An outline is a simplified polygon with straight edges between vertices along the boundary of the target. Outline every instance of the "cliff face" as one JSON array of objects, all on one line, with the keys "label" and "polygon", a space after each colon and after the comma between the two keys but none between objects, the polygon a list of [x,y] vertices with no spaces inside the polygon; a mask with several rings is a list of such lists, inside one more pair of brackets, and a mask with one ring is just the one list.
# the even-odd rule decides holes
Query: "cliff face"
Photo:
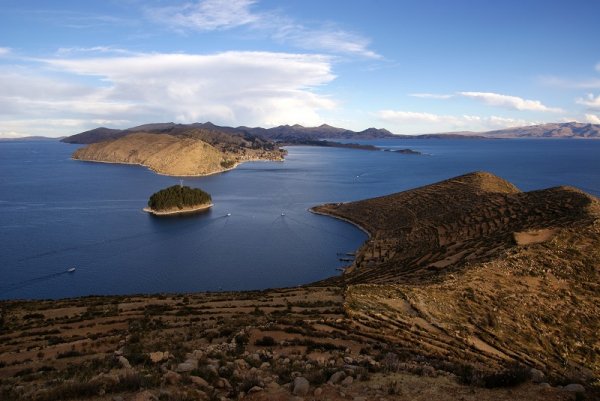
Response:
[{"label": "cliff face", "polygon": [[76,151],[73,155],[74,159],[89,161],[135,164],[143,165],[160,174],[178,176],[191,176],[206,175],[223,171],[234,166],[239,162],[264,159],[269,160],[281,160],[283,155],[279,149],[270,150],[247,148],[243,146],[231,147],[226,150],[221,150],[195,137],[177,136],[162,134],[134,133],[115,140],[91,144]]}]

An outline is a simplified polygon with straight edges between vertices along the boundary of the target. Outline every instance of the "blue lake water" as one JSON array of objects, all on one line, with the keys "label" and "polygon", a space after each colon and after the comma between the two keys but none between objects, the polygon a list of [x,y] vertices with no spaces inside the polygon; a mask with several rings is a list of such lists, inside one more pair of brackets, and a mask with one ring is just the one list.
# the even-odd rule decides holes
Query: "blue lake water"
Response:
[{"label": "blue lake water", "polygon": [[[347,223],[309,213],[308,208],[320,203],[356,200],[405,190],[476,170],[486,170],[505,178],[525,191],[560,185],[572,185],[600,197],[600,141],[581,140],[389,140],[370,142],[388,148],[411,148],[429,154],[425,156],[331,148],[290,147],[286,161],[247,163],[230,172],[207,177],[184,178],[184,185],[202,188],[212,194],[215,205],[208,213],[186,217],[156,218],[141,211],[150,195],[161,188],[179,183],[177,178],[157,175],[142,167],[72,161],[70,156],[77,146],[53,142],[0,142],[0,299],[31,298],[58,298],[96,294],[120,294],[258,289],[304,284],[337,274],[335,268],[341,266],[336,253],[355,250],[366,238],[364,233]],[[64,273],[69,267],[77,267],[76,273]]]}]

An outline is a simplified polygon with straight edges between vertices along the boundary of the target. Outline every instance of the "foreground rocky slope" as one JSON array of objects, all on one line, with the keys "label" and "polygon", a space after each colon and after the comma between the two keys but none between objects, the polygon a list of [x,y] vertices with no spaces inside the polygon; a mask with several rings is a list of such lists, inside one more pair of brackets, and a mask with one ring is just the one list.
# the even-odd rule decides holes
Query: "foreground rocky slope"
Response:
[{"label": "foreground rocky slope", "polygon": [[256,160],[282,160],[285,152],[270,144],[261,144],[256,146],[239,138],[232,138],[224,134],[214,133],[209,134],[200,132],[189,132],[188,135],[134,133],[112,140],[91,144],[74,152],[73,158],[79,160],[143,165],[160,174],[178,176],[192,176],[205,175],[220,172],[231,168],[242,162]]},{"label": "foreground rocky slope", "polygon": [[232,399],[265,400],[569,400],[598,398],[600,309],[600,231],[598,199],[568,187],[523,193],[508,182],[486,173],[475,173],[403,193],[354,203],[322,205],[316,211],[352,220],[370,231],[372,236],[357,253],[354,265],[342,276],[306,287],[254,292],[97,297],[52,301],[9,301],[0,303],[0,399],[187,400]]},{"label": "foreground rocky slope", "polygon": [[534,383],[526,383],[511,389],[489,389],[463,385],[464,370],[440,363],[432,363],[417,353],[407,353],[400,347],[357,329],[356,322],[344,313],[344,290],[337,287],[306,287],[304,288],[235,293],[191,294],[151,296],[90,297],[57,301],[7,302],[2,303],[2,329],[0,333],[0,399],[5,400],[225,400],[233,399],[262,400],[429,400],[573,400],[577,393]]}]

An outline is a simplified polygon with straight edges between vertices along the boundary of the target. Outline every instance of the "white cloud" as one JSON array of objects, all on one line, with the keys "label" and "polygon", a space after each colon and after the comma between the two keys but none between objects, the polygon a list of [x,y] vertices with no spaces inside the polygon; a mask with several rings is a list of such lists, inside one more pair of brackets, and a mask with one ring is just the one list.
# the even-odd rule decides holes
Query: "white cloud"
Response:
[{"label": "white cloud", "polygon": [[447,94],[442,94],[422,93],[414,93],[408,95],[412,97],[431,99],[449,99],[453,97],[455,95]]},{"label": "white cloud", "polygon": [[193,31],[208,32],[206,31],[224,30],[245,27],[253,31],[264,34],[279,42],[288,43],[303,49],[327,52],[337,54],[354,55],[369,58],[382,58],[377,53],[369,49],[370,41],[362,36],[342,29],[332,24],[320,24],[308,26],[276,11],[259,11],[252,9],[257,0],[202,0],[192,3],[186,3],[182,5],[147,9],[146,14],[153,21],[180,32]]},{"label": "white cloud", "polygon": [[0,57],[3,56],[7,55],[11,53],[11,49],[7,47],[0,47]]},{"label": "white cloud", "polygon": [[537,100],[528,100],[518,97],[489,92],[459,92],[458,94],[462,96],[478,100],[488,105],[523,111],[561,112],[562,110],[558,108],[553,108],[546,106]]},{"label": "white cloud", "polygon": [[190,29],[206,31],[229,29],[257,22],[261,17],[250,10],[250,7],[257,1],[251,0],[205,0],[194,3],[187,3],[180,6],[172,6],[148,9],[147,13],[152,20],[171,26],[172,28],[185,30]]},{"label": "white cloud", "polygon": [[561,88],[568,89],[600,89],[600,79],[596,78],[590,78],[583,80],[578,80],[566,79],[558,77],[552,76],[544,76],[539,78],[539,80],[543,85]]},{"label": "white cloud", "polygon": [[453,115],[443,115],[431,113],[394,110],[381,110],[375,113],[375,116],[385,123],[390,125],[393,132],[402,133],[421,133],[425,132],[430,133],[456,131],[484,131],[535,124],[535,122],[519,119],[515,119],[497,116]]},{"label": "white cloud", "polygon": [[382,57],[369,49],[370,41],[360,35],[342,30],[334,26],[329,26],[316,29],[309,28],[300,24],[291,22],[275,27],[274,39],[283,42],[288,42],[298,47],[309,50],[315,50],[334,53],[349,54],[358,55],[364,57],[377,59]]},{"label": "white cloud", "polygon": [[577,103],[583,105],[587,106],[588,108],[596,110],[600,110],[600,95],[596,96],[596,98],[593,94],[589,93],[585,98],[580,98],[576,100]]},{"label": "white cloud", "polygon": [[585,114],[586,121],[593,124],[600,124],[600,117],[594,114]]},{"label": "white cloud", "polygon": [[[128,122],[128,125],[160,121],[173,121],[185,123],[211,120],[217,124],[269,126],[294,122],[311,125],[323,123],[320,111],[333,109],[336,105],[334,100],[316,90],[334,79],[329,58],[316,55],[258,52],[226,52],[209,55],[173,54],[142,54],[116,57],[110,56],[87,58],[62,58],[39,60],[51,74],[24,68],[0,71],[0,126],[4,130],[39,135],[65,135],[96,126],[92,121]],[[49,121],[44,127],[35,123],[42,120]]]},{"label": "white cloud", "polygon": [[0,119],[0,124],[2,128],[0,131],[0,138],[12,138],[36,135],[54,137],[69,135],[100,126],[122,126],[130,121],[116,120],[88,119],[45,118],[28,118],[26,119]]},{"label": "white cloud", "polygon": [[110,46],[95,46],[93,47],[77,47],[59,48],[55,55],[62,57],[68,56],[72,54],[83,53],[89,53],[122,54],[137,54],[125,49],[117,48]]}]

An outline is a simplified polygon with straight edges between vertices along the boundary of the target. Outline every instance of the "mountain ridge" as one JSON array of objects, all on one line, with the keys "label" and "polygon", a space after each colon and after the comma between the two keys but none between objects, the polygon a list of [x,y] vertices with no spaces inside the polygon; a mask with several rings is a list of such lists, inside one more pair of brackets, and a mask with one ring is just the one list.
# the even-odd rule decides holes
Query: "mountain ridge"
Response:
[{"label": "mountain ridge", "polygon": [[463,131],[410,135],[395,134],[384,128],[370,128],[360,131],[354,131],[325,124],[315,127],[305,127],[298,124],[290,125],[282,125],[270,128],[239,126],[240,127],[219,126],[209,122],[202,123],[180,124],[170,122],[166,123],[155,123],[145,124],[121,130],[101,127],[79,133],[62,139],[65,143],[87,144],[115,139],[137,132],[173,134],[178,135],[183,134],[186,130],[199,129],[226,133],[231,135],[242,136],[252,135],[267,140],[292,143],[298,139],[305,140],[338,139],[346,140],[355,139],[360,140],[383,139],[460,139],[525,138],[578,138],[593,139],[600,138],[600,124],[570,122],[564,123],[551,123],[510,128],[481,132]]}]

